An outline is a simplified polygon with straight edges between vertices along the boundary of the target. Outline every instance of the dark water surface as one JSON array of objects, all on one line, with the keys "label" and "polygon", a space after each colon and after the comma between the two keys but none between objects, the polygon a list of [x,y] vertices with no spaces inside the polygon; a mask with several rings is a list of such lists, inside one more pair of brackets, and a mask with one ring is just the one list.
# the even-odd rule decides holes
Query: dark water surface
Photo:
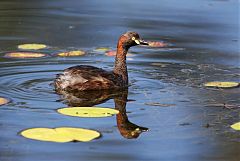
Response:
[{"label": "dark water surface", "polygon": [[[22,1],[14,0],[0,0],[0,96],[11,99],[11,103],[0,107],[0,161],[21,161],[64,160],[68,161],[79,160],[100,160],[104,161],[113,160],[139,161],[144,160],[171,160],[192,161],[198,160],[235,161],[240,160],[240,133],[230,128],[231,124],[239,121],[239,88],[223,90],[203,88],[202,83],[210,81],[239,81],[239,0],[155,0],[151,1],[137,0],[130,1],[124,0],[119,1],[59,0],[26,0]],[[68,67],[79,64],[93,65],[111,70],[115,58],[105,56],[104,53],[93,53],[94,48],[106,46],[115,49],[119,35],[129,30],[137,31],[146,40],[165,41],[171,44],[171,48],[166,49],[137,47],[132,48],[131,52],[135,53],[134,57],[129,58],[128,63],[129,74],[132,85],[128,91],[128,99],[135,100],[127,102],[126,109],[128,118],[126,125],[145,127],[149,128],[149,132],[144,132],[136,139],[127,139],[120,134],[117,126],[116,117],[102,118],[78,118],[63,116],[55,112],[57,108],[68,106],[55,92],[51,84],[56,74]],[[86,143],[59,143],[43,142],[26,139],[17,134],[22,130],[34,127],[57,127],[59,126],[67,126],[88,128],[100,131],[103,135],[99,139]],[[49,45],[49,49],[42,50],[49,57],[30,59],[21,59],[5,58],[4,54],[9,51],[17,51],[17,45],[25,43],[43,43]],[[73,49],[87,50],[88,54],[78,57],[68,57],[62,58],[54,55],[59,52]],[[98,106],[115,108],[114,99],[110,100]],[[233,109],[224,108],[223,103],[233,105]]]}]

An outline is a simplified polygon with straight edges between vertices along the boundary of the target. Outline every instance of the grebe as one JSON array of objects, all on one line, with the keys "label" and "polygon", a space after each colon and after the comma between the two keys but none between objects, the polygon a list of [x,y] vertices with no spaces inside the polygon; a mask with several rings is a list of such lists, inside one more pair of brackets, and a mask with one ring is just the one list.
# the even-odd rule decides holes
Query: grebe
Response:
[{"label": "grebe", "polygon": [[128,87],[128,75],[126,61],[126,55],[129,48],[133,46],[140,45],[148,45],[148,43],[140,39],[139,34],[135,32],[126,32],[125,34],[121,35],[118,41],[117,48],[117,53],[115,59],[115,66],[113,71],[106,71],[100,68],[95,67],[86,65],[80,65],[71,67],[64,70],[62,74],[58,74],[54,82],[55,87],[57,91],[61,90],[70,91],[77,91],[98,90],[115,89],[124,88]]}]

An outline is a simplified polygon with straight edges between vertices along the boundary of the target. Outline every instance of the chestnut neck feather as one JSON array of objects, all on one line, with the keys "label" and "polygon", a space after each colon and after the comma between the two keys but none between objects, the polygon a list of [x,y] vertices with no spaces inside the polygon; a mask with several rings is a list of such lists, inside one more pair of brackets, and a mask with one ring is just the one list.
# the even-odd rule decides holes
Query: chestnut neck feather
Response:
[{"label": "chestnut neck feather", "polygon": [[125,85],[128,85],[128,75],[126,61],[126,55],[128,51],[128,47],[124,46],[124,44],[122,40],[121,42],[121,38],[118,43],[116,56],[115,59],[115,65],[113,73],[114,71],[114,73],[119,75],[121,76],[123,80]]}]

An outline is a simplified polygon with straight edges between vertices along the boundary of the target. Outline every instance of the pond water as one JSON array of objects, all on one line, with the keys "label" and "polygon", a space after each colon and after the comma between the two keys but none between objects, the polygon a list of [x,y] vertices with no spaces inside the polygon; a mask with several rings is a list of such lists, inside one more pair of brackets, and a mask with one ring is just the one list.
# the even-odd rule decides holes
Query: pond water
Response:
[{"label": "pond water", "polygon": [[[202,84],[209,81],[239,81],[239,1],[235,0],[159,0],[151,1],[137,0],[129,1],[125,0],[117,1],[106,0],[102,1],[52,0],[53,1],[41,0],[10,1],[0,0],[0,96],[10,98],[11,102],[0,107],[0,161],[64,160],[68,161],[79,160],[124,160],[129,161],[154,160],[176,160],[187,161],[200,160],[235,161],[240,160],[240,133],[230,128],[231,124],[239,121],[240,104],[239,99],[239,88],[227,89],[205,89]],[[57,113],[56,109],[77,103],[58,95],[51,84],[57,73],[68,67],[80,64],[98,66],[110,71],[113,67],[114,57],[108,57],[102,52],[95,52],[94,49],[101,47],[108,47],[114,50],[119,36],[129,30],[138,32],[143,39],[150,41],[163,41],[172,45],[167,48],[132,47],[130,51],[135,55],[128,57],[128,68],[131,85],[127,92],[114,93],[125,101],[118,103],[112,97],[96,106],[115,108],[121,109],[122,115],[104,118],[79,118],[64,116]],[[52,127],[66,126],[88,128],[100,131],[103,137],[86,143],[79,142],[63,143],[41,142],[23,138],[18,133],[25,129],[35,127]],[[41,51],[49,56],[48,57],[27,59],[5,58],[5,52],[18,51],[17,45],[26,43],[44,43],[50,47]],[[57,57],[56,53],[70,50],[85,50],[87,54],[77,57]],[[126,133],[137,127],[144,130],[135,137],[126,137]],[[124,127],[118,127],[119,116],[123,118]]]}]

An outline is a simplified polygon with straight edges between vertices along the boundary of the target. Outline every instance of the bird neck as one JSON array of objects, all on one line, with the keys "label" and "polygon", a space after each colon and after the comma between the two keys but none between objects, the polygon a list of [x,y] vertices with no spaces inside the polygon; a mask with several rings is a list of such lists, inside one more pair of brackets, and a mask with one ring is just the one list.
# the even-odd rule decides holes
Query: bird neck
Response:
[{"label": "bird neck", "polygon": [[127,126],[129,121],[128,122],[128,117],[126,113],[126,107],[128,94],[128,90],[120,91],[118,95],[114,97],[115,109],[119,111],[119,112],[116,116],[117,121],[117,125],[120,131],[120,132],[124,132],[125,127]]},{"label": "bird neck", "polygon": [[128,84],[128,75],[126,61],[126,57],[128,50],[128,48],[123,46],[122,43],[118,43],[116,56],[115,59],[115,65],[113,73],[114,71],[114,73],[119,75],[121,76],[123,80],[126,85]]}]

